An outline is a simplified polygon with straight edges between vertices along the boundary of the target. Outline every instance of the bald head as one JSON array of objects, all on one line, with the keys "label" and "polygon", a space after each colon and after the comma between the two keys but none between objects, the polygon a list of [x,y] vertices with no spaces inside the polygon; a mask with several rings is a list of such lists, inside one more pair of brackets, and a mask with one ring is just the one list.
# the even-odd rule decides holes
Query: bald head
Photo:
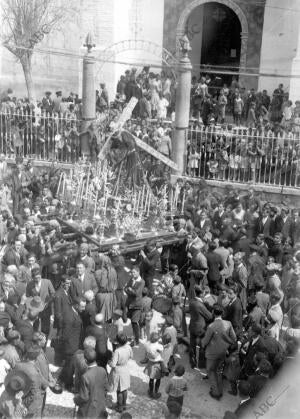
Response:
[{"label": "bald head", "polygon": [[103,325],[104,321],[104,315],[101,313],[99,313],[95,315],[95,324],[98,325]]}]

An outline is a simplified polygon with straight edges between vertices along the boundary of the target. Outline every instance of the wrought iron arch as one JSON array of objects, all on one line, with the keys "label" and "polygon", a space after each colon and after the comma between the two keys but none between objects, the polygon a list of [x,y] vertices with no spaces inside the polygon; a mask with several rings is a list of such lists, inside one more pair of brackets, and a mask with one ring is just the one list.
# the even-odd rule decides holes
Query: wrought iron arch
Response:
[{"label": "wrought iron arch", "polygon": [[[151,41],[139,39],[130,39],[118,42],[111,45],[102,51],[98,56],[97,75],[101,70],[106,62],[114,58],[118,54],[126,51],[135,50],[146,51],[151,53],[159,58],[166,67],[169,67],[175,79],[176,76],[173,68],[178,62],[177,58],[170,52],[162,46]],[[148,64],[151,66],[151,63]]]}]

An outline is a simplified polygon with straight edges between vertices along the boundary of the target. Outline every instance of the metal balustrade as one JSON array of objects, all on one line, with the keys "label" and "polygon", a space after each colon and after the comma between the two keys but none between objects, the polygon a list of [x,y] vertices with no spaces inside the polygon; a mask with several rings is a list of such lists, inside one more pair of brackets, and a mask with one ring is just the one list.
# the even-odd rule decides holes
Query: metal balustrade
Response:
[{"label": "metal balustrade", "polygon": [[[252,183],[272,186],[300,188],[300,133],[282,132],[276,134],[272,131],[264,132],[245,127],[203,126],[192,122],[187,132],[187,150],[186,175],[195,178],[201,178],[227,182]],[[79,136],[81,121],[74,113],[54,114],[49,114],[40,110],[21,110],[7,110],[0,112],[0,152],[10,157],[22,156],[39,160],[75,163],[80,158],[80,140]],[[171,124],[171,120],[165,122]]]},{"label": "metal balustrade", "polygon": [[62,114],[51,114],[44,112],[39,109],[34,111],[30,110],[18,109],[13,111],[9,110],[0,112],[0,152],[9,157],[24,156],[46,161],[53,160],[72,163],[78,160],[80,151],[79,133],[81,121],[77,119],[75,114],[68,113]]},{"label": "metal balustrade", "polygon": [[273,131],[261,132],[255,129],[236,127],[230,129],[226,128],[213,126],[208,127],[198,126],[188,129],[188,139],[186,172],[188,176],[227,182],[253,183],[260,184],[298,188],[300,187],[300,138],[299,133],[281,132],[276,135]]}]

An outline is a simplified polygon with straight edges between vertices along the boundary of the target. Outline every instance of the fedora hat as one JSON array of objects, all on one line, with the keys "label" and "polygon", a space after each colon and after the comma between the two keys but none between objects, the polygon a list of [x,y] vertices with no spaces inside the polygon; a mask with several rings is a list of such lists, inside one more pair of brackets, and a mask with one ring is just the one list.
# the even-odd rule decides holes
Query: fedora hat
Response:
[{"label": "fedora hat", "polygon": [[32,382],[29,376],[23,371],[19,369],[14,369],[9,372],[5,378],[4,383],[4,385],[6,390],[12,390],[12,391],[17,393],[17,392],[21,391],[26,395],[29,391],[31,387]]},{"label": "fedora hat", "polygon": [[45,304],[44,304],[39,296],[35,296],[27,299],[26,304],[27,308],[33,312],[37,312],[38,313],[44,310]]}]

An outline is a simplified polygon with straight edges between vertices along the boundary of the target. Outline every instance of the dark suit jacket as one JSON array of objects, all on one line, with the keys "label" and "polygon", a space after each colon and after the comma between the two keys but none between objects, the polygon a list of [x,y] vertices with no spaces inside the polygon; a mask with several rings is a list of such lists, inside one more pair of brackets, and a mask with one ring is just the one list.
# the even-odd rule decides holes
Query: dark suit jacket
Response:
[{"label": "dark suit jacket", "polygon": [[82,342],[83,334],[82,325],[82,321],[80,316],[70,304],[66,308],[62,322],[62,333],[64,349],[64,354],[68,356],[69,355],[73,355],[80,347]]},{"label": "dark suit jacket", "polygon": [[205,355],[206,359],[217,359],[225,356],[228,348],[236,343],[236,336],[232,326],[230,322],[222,319],[217,319],[209,325],[202,341],[202,345],[205,350]]},{"label": "dark suit jacket", "polygon": [[235,301],[227,306],[226,305],[224,319],[230,321],[237,336],[239,337],[242,332],[243,320],[242,307],[240,299],[237,297]]},{"label": "dark suit jacket", "polygon": [[99,418],[104,417],[103,415],[105,410],[106,402],[106,394],[108,390],[108,383],[107,374],[104,368],[96,366],[90,366],[86,372],[82,376],[80,382],[80,386],[78,395],[76,395],[74,401],[79,406],[78,413],[78,418]]},{"label": "dark suit jacket", "polygon": [[61,330],[63,326],[63,320],[66,314],[69,310],[71,307],[71,298],[69,294],[67,295],[63,288],[61,286],[56,292],[54,298],[54,327],[58,329],[59,330]]},{"label": "dark suit jacket", "polygon": [[15,251],[13,247],[9,247],[5,253],[2,259],[2,264],[4,267],[5,268],[10,265],[14,265],[18,267],[19,268],[24,262],[25,264],[25,259],[21,252],[19,256],[18,255],[16,251]]},{"label": "dark suit jacket", "polygon": [[125,288],[125,292],[126,292],[128,297],[126,303],[129,309],[141,309],[142,307],[142,292],[145,285],[145,281],[143,280],[134,283],[134,285],[133,286],[133,281],[134,280],[130,279]]},{"label": "dark suit jacket", "polygon": [[283,237],[283,238],[292,237],[292,228],[293,224],[292,219],[289,215],[286,220],[287,221],[284,221],[281,215],[280,215],[275,218],[275,228],[276,232],[278,232],[282,233]]},{"label": "dark suit jacket", "polygon": [[209,321],[213,318],[211,313],[206,307],[203,302],[198,299],[192,299],[189,305],[190,319],[190,327],[189,325],[190,333],[200,336],[204,335],[206,324]]},{"label": "dark suit jacket", "polygon": [[220,272],[225,266],[224,266],[222,257],[217,253],[213,251],[209,251],[206,256],[208,268],[207,278],[209,282],[213,282],[215,283],[219,281],[221,277]]},{"label": "dark suit jacket", "polygon": [[273,237],[276,231],[275,225],[275,221],[272,218],[268,217],[264,225],[261,216],[258,220],[257,229],[258,234],[264,234],[265,237]]},{"label": "dark suit jacket", "polygon": [[221,216],[220,215],[218,210],[217,212],[215,212],[212,218],[212,226],[213,230],[217,230],[220,232],[222,231],[223,227],[223,222],[226,217],[226,215],[225,210]]},{"label": "dark suit jacket", "polygon": [[152,281],[155,275],[155,270],[158,262],[160,258],[160,255],[156,248],[154,250],[147,254],[146,253],[146,258],[142,259],[140,266],[140,274],[141,276],[145,281],[148,286],[147,281]]},{"label": "dark suit jacket", "polygon": [[79,278],[73,278],[72,281],[70,289],[70,293],[72,300],[73,301],[78,303],[83,297],[84,293],[89,290],[92,290],[96,296],[98,291],[98,287],[95,278],[93,274],[85,271],[83,283]]}]

